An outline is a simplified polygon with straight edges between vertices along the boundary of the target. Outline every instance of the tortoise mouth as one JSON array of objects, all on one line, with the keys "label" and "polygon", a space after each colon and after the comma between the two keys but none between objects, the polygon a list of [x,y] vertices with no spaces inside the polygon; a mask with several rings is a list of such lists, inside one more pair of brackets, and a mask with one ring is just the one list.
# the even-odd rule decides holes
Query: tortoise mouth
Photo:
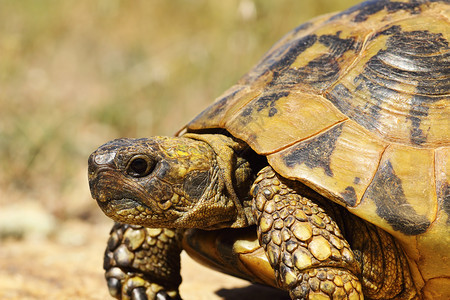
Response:
[{"label": "tortoise mouth", "polygon": [[110,209],[115,211],[115,213],[119,213],[124,212],[131,210],[137,210],[137,208],[141,206],[145,207],[145,205],[144,205],[138,201],[130,198],[123,198],[119,199],[112,199],[106,202],[101,202],[100,200],[101,205],[103,205],[109,208]]},{"label": "tortoise mouth", "polygon": [[142,225],[141,222],[145,222],[148,218],[154,219],[156,214],[153,214],[151,209],[140,201],[129,198],[121,198],[119,199],[111,199],[107,201],[103,201],[97,200],[98,205],[107,216],[116,221],[121,222],[133,223],[135,224]]}]

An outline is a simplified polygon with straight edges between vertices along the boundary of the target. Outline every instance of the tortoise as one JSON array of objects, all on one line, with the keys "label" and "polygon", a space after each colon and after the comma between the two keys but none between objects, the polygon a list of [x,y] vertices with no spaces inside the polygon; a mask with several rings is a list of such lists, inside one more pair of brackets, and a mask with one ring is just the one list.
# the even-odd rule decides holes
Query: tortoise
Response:
[{"label": "tortoise", "polygon": [[104,264],[110,294],[119,299],[180,299],[180,254],[183,249],[200,262],[222,272],[287,291],[293,299],[450,299],[450,294],[450,172],[449,37],[449,1],[378,0],[364,2],[342,12],[318,17],[296,28],[276,43],[255,67],[174,136],[113,140],[98,148],[89,158],[89,182],[92,195],[106,215],[115,220],[107,245]]}]

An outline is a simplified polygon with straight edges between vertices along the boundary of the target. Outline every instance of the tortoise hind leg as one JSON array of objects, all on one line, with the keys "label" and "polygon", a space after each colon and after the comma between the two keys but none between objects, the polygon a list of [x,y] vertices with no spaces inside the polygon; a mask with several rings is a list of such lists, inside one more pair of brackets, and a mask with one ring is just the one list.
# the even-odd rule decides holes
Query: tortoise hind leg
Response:
[{"label": "tortoise hind leg", "polygon": [[[360,274],[360,268],[348,243],[343,237],[336,223],[326,211],[308,198],[317,198],[313,192],[297,183],[280,178],[269,166],[260,172],[251,191],[254,197],[253,207],[258,230],[258,237],[265,250],[277,278],[278,284],[289,292],[292,299],[363,299],[361,284],[359,280]],[[292,189],[289,185],[295,185]]]},{"label": "tortoise hind leg", "polygon": [[181,233],[173,229],[159,228],[149,228],[119,223],[115,223],[111,231],[104,257],[104,263],[105,275],[110,293],[115,299],[148,300],[156,299],[161,300],[180,299],[178,288],[181,282],[180,267],[180,258],[181,248],[180,243]]}]

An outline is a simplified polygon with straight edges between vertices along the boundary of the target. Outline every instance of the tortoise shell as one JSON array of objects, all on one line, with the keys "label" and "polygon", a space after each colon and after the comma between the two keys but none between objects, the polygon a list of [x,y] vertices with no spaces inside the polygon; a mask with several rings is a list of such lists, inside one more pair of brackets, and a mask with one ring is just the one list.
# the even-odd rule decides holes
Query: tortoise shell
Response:
[{"label": "tortoise shell", "polygon": [[279,41],[251,71],[185,127],[185,132],[200,132],[213,129],[224,129],[234,136],[246,142],[256,153],[266,156],[270,165],[282,176],[300,181],[333,201],[346,207],[349,211],[389,232],[401,242],[410,260],[419,268],[411,271],[426,281],[429,277],[449,276],[450,264],[442,264],[450,251],[450,146],[450,104],[449,99],[450,81],[449,18],[450,6],[448,1],[369,1],[336,14],[321,16],[295,29]]}]

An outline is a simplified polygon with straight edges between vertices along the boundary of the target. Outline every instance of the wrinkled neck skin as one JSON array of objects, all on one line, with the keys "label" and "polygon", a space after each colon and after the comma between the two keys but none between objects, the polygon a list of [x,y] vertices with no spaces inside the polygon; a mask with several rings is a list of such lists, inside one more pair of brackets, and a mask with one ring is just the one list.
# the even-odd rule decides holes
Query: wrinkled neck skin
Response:
[{"label": "wrinkled neck skin", "polygon": [[224,135],[186,134],[183,136],[196,140],[202,141],[208,144],[212,149],[216,155],[217,163],[216,167],[220,178],[211,186],[216,189],[216,192],[209,195],[204,195],[206,202],[215,195],[219,195],[226,200],[223,202],[233,203],[234,211],[231,220],[214,228],[205,228],[207,229],[224,228],[222,227],[240,228],[255,224],[252,209],[252,197],[250,193],[251,186],[259,170],[252,167],[246,154],[249,149],[247,144]]},{"label": "wrinkled neck skin", "polygon": [[246,144],[224,135],[186,134],[181,137],[172,138],[164,137],[156,137],[149,139],[121,139],[112,141],[102,146],[93,153],[89,160],[89,181],[92,195],[106,215],[118,222],[154,227],[214,229],[228,227],[243,227],[254,224],[251,206],[250,188],[255,176],[250,164],[244,156],[248,148]]}]

